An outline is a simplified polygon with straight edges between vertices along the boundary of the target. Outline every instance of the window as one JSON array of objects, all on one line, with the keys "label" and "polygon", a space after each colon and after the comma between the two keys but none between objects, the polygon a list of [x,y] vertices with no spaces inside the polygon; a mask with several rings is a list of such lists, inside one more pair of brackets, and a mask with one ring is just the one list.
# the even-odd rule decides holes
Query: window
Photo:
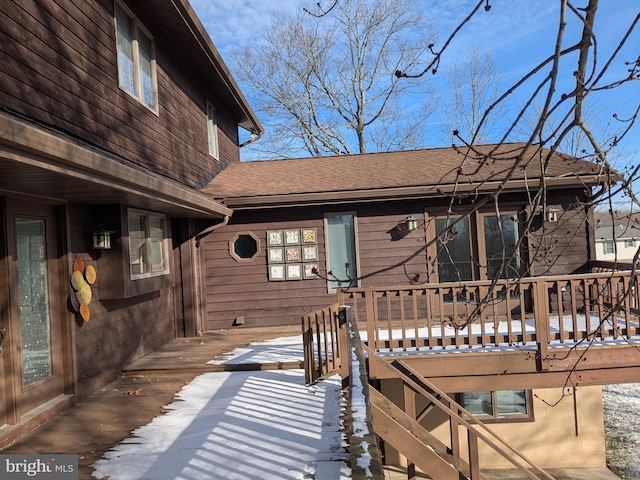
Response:
[{"label": "window", "polygon": [[327,272],[332,272],[332,275],[328,274],[329,282],[329,289],[334,290],[340,288],[347,288],[351,286],[357,286],[357,263],[356,240],[356,230],[355,215],[351,213],[336,213],[325,215],[325,225],[327,260]]},{"label": "window", "polygon": [[208,101],[206,102],[207,118],[208,144],[208,148],[209,154],[215,158],[215,159],[219,159],[218,132],[216,116],[215,110],[212,104]]},{"label": "window", "polygon": [[117,1],[115,5],[118,60],[119,86],[153,111],[157,111],[157,95],[156,72],[155,52],[153,39],[144,29],[134,16]]},{"label": "window", "polygon": [[453,282],[490,279],[496,276],[500,278],[517,278],[521,271],[521,259],[518,247],[520,236],[516,212],[501,215],[489,214],[477,214],[472,217],[435,217],[431,233],[436,239],[435,255],[439,282]]},{"label": "window", "polygon": [[166,215],[136,210],[128,210],[128,219],[130,259],[131,279],[137,279],[163,275],[170,273],[166,220]]},{"label": "window", "polygon": [[605,254],[614,254],[615,252],[615,245],[614,241],[605,241],[603,245]]},{"label": "window", "polygon": [[636,246],[636,240],[634,239],[625,239],[625,247],[630,248],[635,248]]},{"label": "window", "polygon": [[240,262],[253,260],[252,259],[257,255],[260,250],[260,243],[258,238],[251,232],[244,233],[239,233],[235,235],[229,243],[229,251],[232,257]]},{"label": "window", "polygon": [[530,390],[506,390],[502,391],[493,391],[471,392],[458,394],[458,402],[471,414],[486,422],[513,421],[533,421],[532,400],[532,394]]}]

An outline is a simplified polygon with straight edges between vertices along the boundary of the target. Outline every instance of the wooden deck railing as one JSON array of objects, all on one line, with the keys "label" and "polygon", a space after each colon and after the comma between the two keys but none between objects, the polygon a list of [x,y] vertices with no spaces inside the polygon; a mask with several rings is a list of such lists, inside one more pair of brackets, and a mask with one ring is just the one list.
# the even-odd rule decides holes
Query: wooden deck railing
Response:
[{"label": "wooden deck railing", "polygon": [[302,317],[302,329],[304,353],[305,378],[307,383],[311,383],[340,368],[340,340],[338,336],[338,322],[339,304],[337,303]]},{"label": "wooden deck railing", "polygon": [[[600,340],[627,341],[640,335],[640,290],[635,270],[617,271],[618,265],[594,265],[602,271],[597,273],[509,280],[403,286],[382,288],[362,288],[339,292],[337,303],[302,318],[306,378],[311,382],[334,371],[340,371],[348,393],[347,418],[356,410],[351,403],[357,389],[364,397],[365,417],[378,436],[386,440],[409,459],[411,470],[416,465],[437,478],[459,478],[484,479],[479,469],[478,442],[483,442],[508,460],[530,478],[552,478],[490,433],[456,402],[411,368],[409,363],[394,356],[410,349],[446,350],[489,348],[518,344],[536,349],[538,358],[546,358],[551,344],[572,347],[586,340],[591,344]],[[451,429],[451,443],[444,445],[417,422],[410,397],[416,394],[423,396],[448,416]],[[366,383],[375,370],[389,370],[384,377],[401,379],[404,385],[405,404],[403,409],[395,405]],[[357,450],[363,445],[374,445],[374,439],[356,443],[354,423],[347,421],[348,434],[352,440],[352,464],[371,453]],[[373,471],[355,467],[359,479],[378,478],[375,463]],[[357,349],[366,349],[369,371],[364,371],[365,360]],[[467,442],[460,442],[460,431],[466,432]],[[358,323],[362,324],[367,332],[358,333]],[[363,346],[358,347],[362,337],[367,338]],[[346,321],[344,314],[347,310],[351,319]],[[358,371],[352,368],[357,358]],[[376,459],[379,452],[372,446]],[[541,477],[532,476],[535,469]]]},{"label": "wooden deck railing", "polygon": [[630,271],[610,272],[507,280],[401,286],[395,287],[350,289],[339,294],[339,303],[351,306],[357,318],[366,323],[366,343],[376,352],[400,353],[412,349],[455,349],[479,347],[487,348],[508,345],[533,345],[542,350],[543,356],[551,343],[577,343],[587,340],[629,338],[640,334],[638,319],[640,296],[637,277]]}]

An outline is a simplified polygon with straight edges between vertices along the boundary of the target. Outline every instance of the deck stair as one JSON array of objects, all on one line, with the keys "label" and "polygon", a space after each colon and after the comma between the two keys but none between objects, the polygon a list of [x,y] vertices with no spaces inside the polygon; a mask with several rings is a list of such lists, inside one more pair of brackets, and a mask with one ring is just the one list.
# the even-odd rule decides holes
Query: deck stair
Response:
[{"label": "deck stair", "polygon": [[[473,480],[481,479],[486,480],[479,467],[479,442],[486,444],[508,461],[521,472],[524,478],[553,480],[552,476],[514,449],[447,395],[401,360],[387,362],[376,355],[372,350],[365,346],[364,351],[368,354],[369,362],[377,362],[379,368],[394,370],[396,375],[404,384],[405,402],[404,410],[394,404],[374,388],[369,389],[374,429],[375,433],[390,444],[419,468],[433,478],[452,479],[466,478]],[[451,437],[451,445],[447,446],[433,436],[416,420],[415,403],[415,395],[423,395],[430,403],[430,407],[443,411],[449,418]],[[463,454],[463,444],[459,435],[460,429],[467,432],[467,443],[466,460]]]}]

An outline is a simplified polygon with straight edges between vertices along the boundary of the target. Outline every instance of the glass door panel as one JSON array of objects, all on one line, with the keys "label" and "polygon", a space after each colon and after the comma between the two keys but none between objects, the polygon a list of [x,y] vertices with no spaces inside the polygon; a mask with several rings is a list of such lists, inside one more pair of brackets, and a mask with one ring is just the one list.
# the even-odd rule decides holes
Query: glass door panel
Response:
[{"label": "glass door panel", "polygon": [[519,250],[517,249],[519,238],[518,224],[514,215],[505,215],[495,216],[483,216],[484,237],[487,268],[487,278],[491,279],[497,274],[499,278],[515,278],[519,277],[521,264]]},{"label": "glass door panel", "polygon": [[464,218],[454,225],[451,225],[458,219],[454,218],[437,218],[435,221],[438,270],[438,276],[439,282],[455,282],[473,280],[473,266],[471,252],[469,218]]},{"label": "glass door panel", "polygon": [[15,221],[16,243],[16,256],[18,270],[19,310],[21,337],[23,376],[23,386],[27,387],[52,376],[52,359],[48,294],[46,232],[44,220],[18,217]]},{"label": "glass door panel", "polygon": [[327,214],[325,218],[327,230],[327,245],[329,266],[328,271],[333,272],[330,276],[330,289],[346,288],[357,285],[356,243],[355,234],[355,216],[352,214]]}]

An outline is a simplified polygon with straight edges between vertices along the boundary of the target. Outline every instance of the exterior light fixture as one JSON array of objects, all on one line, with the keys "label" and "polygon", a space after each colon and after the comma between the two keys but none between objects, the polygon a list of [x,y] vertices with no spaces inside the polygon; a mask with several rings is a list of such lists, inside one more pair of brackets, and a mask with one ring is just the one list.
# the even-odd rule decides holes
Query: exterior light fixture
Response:
[{"label": "exterior light fixture", "polygon": [[111,234],[115,232],[106,230],[100,227],[91,233],[92,240],[92,248],[95,250],[106,250],[111,249]]},{"label": "exterior light fixture", "polygon": [[548,222],[557,222],[558,218],[557,211],[552,209],[547,209],[545,212],[545,220]]},{"label": "exterior light fixture", "polygon": [[418,221],[415,216],[412,214],[406,218],[405,221],[406,228],[408,232],[415,230],[418,226]]}]

